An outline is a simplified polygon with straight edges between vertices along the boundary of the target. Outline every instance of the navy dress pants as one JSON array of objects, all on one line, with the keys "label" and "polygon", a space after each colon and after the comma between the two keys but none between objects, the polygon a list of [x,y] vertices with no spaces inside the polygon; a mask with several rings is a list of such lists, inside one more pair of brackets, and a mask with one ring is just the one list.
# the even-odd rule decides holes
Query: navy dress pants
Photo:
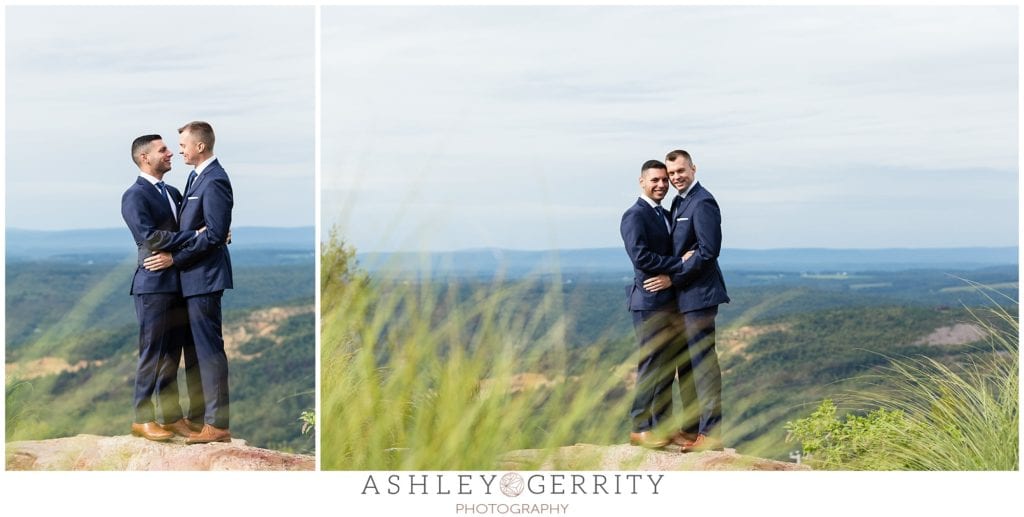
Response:
[{"label": "navy dress pants", "polygon": [[205,403],[204,422],[218,428],[225,429],[229,428],[229,412],[228,367],[222,332],[221,300],[223,291],[218,291],[214,293],[185,297],[192,336],[195,343],[195,350]]}]

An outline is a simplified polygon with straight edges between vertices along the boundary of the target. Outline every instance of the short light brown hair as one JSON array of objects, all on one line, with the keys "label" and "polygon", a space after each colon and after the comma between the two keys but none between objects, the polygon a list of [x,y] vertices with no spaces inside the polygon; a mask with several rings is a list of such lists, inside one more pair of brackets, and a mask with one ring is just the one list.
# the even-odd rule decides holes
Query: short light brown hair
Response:
[{"label": "short light brown hair", "polygon": [[213,151],[215,141],[215,137],[213,129],[209,123],[202,121],[192,121],[179,128],[178,133],[180,134],[187,131],[206,146],[209,151]]},{"label": "short light brown hair", "polygon": [[691,156],[687,151],[683,150],[674,150],[666,155],[666,161],[675,161],[681,157],[685,158],[690,166],[693,166],[693,162]]}]

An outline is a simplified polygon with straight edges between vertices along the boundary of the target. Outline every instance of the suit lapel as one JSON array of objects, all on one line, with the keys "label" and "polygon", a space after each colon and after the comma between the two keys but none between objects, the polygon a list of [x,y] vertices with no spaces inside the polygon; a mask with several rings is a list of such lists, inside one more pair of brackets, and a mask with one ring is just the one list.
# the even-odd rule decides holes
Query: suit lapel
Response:
[{"label": "suit lapel", "polygon": [[682,199],[677,196],[673,198],[673,201],[671,206],[670,215],[670,219],[671,232],[674,232],[676,225],[676,220],[680,211],[681,213],[680,207]]},{"label": "suit lapel", "polygon": [[219,165],[218,160],[214,160],[198,175],[189,189],[184,194],[179,210],[179,216],[187,203],[188,205],[188,197],[198,191],[199,188],[203,183],[215,169],[219,169]]},{"label": "suit lapel", "polygon": [[178,189],[170,190],[167,191],[171,194],[171,197],[175,204],[176,216],[176,220],[180,225],[180,217],[183,200],[182,194],[176,190]]},{"label": "suit lapel", "polygon": [[171,211],[170,206],[166,198],[161,195],[159,189],[140,176],[137,181],[144,194],[152,200],[160,213],[152,215],[161,217],[161,219],[169,217],[174,220],[174,215]]},{"label": "suit lapel", "polygon": [[690,190],[686,197],[682,199],[676,212],[674,212],[673,223],[674,224],[676,218],[681,216],[692,203],[702,188],[698,181]]},{"label": "suit lapel", "polygon": [[651,222],[656,223],[657,228],[665,229],[666,236],[670,235],[668,226],[669,224],[659,212],[656,208],[651,207],[642,197],[637,202],[637,206],[641,207],[642,213],[649,214],[646,216]]}]

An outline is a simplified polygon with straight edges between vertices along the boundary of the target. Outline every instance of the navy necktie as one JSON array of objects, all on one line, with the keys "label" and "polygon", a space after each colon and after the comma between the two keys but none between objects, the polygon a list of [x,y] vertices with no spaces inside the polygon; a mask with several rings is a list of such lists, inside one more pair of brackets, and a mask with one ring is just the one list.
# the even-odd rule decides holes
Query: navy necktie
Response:
[{"label": "navy necktie", "polygon": [[170,196],[166,188],[165,182],[159,180],[155,185],[160,191],[162,196],[169,204],[172,214],[177,222],[177,212],[178,206]]},{"label": "navy necktie", "polygon": [[677,194],[673,199],[671,206],[672,216],[675,217],[675,215],[679,209],[681,205],[684,198],[680,195]]},{"label": "navy necktie", "polygon": [[185,188],[185,195],[187,196],[190,192],[191,187],[194,181],[198,175],[195,170],[192,170],[189,175],[187,181]]},{"label": "navy necktie", "polygon": [[659,205],[659,206],[654,207],[657,212],[666,225],[666,227],[670,229],[671,225],[669,215],[665,209]]}]

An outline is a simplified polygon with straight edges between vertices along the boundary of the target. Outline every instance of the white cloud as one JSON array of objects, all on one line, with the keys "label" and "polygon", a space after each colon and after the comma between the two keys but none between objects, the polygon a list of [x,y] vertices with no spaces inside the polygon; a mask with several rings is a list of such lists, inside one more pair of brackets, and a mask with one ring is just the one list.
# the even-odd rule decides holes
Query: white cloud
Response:
[{"label": "white cloud", "polygon": [[[314,51],[313,8],[176,6],[172,7],[60,7],[9,7],[6,12],[7,88],[6,222],[9,227],[46,229],[120,226],[119,197],[139,173],[128,157],[131,141],[141,134],[157,132],[176,150],[176,128],[195,118],[212,122],[218,137],[217,153],[233,181],[236,194],[235,225],[297,226],[313,224],[314,168]],[[176,154],[169,182],[182,187],[187,168]]]},{"label": "white cloud", "polygon": [[[1017,28],[1014,8],[762,7],[530,7],[370,8],[324,7],[324,172],[323,223],[328,226],[347,214],[349,238],[360,249],[408,249],[409,238],[388,239],[375,224],[360,222],[361,205],[374,199],[376,219],[399,211],[405,190],[415,189],[415,202],[448,206],[447,218],[464,223],[481,217],[462,199],[485,200],[492,209],[485,225],[495,229],[475,244],[465,231],[434,232],[426,247],[439,249],[478,245],[537,248],[547,246],[542,228],[551,228],[562,246],[617,246],[617,227],[608,232],[582,205],[610,210],[613,227],[636,194],[636,171],[643,161],[682,146],[695,154],[701,178],[733,216],[731,246],[752,246],[770,239],[735,227],[736,220],[755,220],[765,208],[792,215],[771,229],[791,245],[881,246],[892,240],[877,231],[826,236],[821,202],[843,214],[842,205],[884,191],[902,224],[892,228],[926,237],[921,245],[975,244],[946,231],[933,217],[916,217],[949,187],[928,180],[927,172],[988,170],[990,177],[962,206],[989,221],[983,244],[1016,244],[1013,206],[1000,202],[1017,180]],[[894,214],[880,211],[859,215],[871,227],[883,227]],[[892,180],[906,174],[918,181]]]}]

